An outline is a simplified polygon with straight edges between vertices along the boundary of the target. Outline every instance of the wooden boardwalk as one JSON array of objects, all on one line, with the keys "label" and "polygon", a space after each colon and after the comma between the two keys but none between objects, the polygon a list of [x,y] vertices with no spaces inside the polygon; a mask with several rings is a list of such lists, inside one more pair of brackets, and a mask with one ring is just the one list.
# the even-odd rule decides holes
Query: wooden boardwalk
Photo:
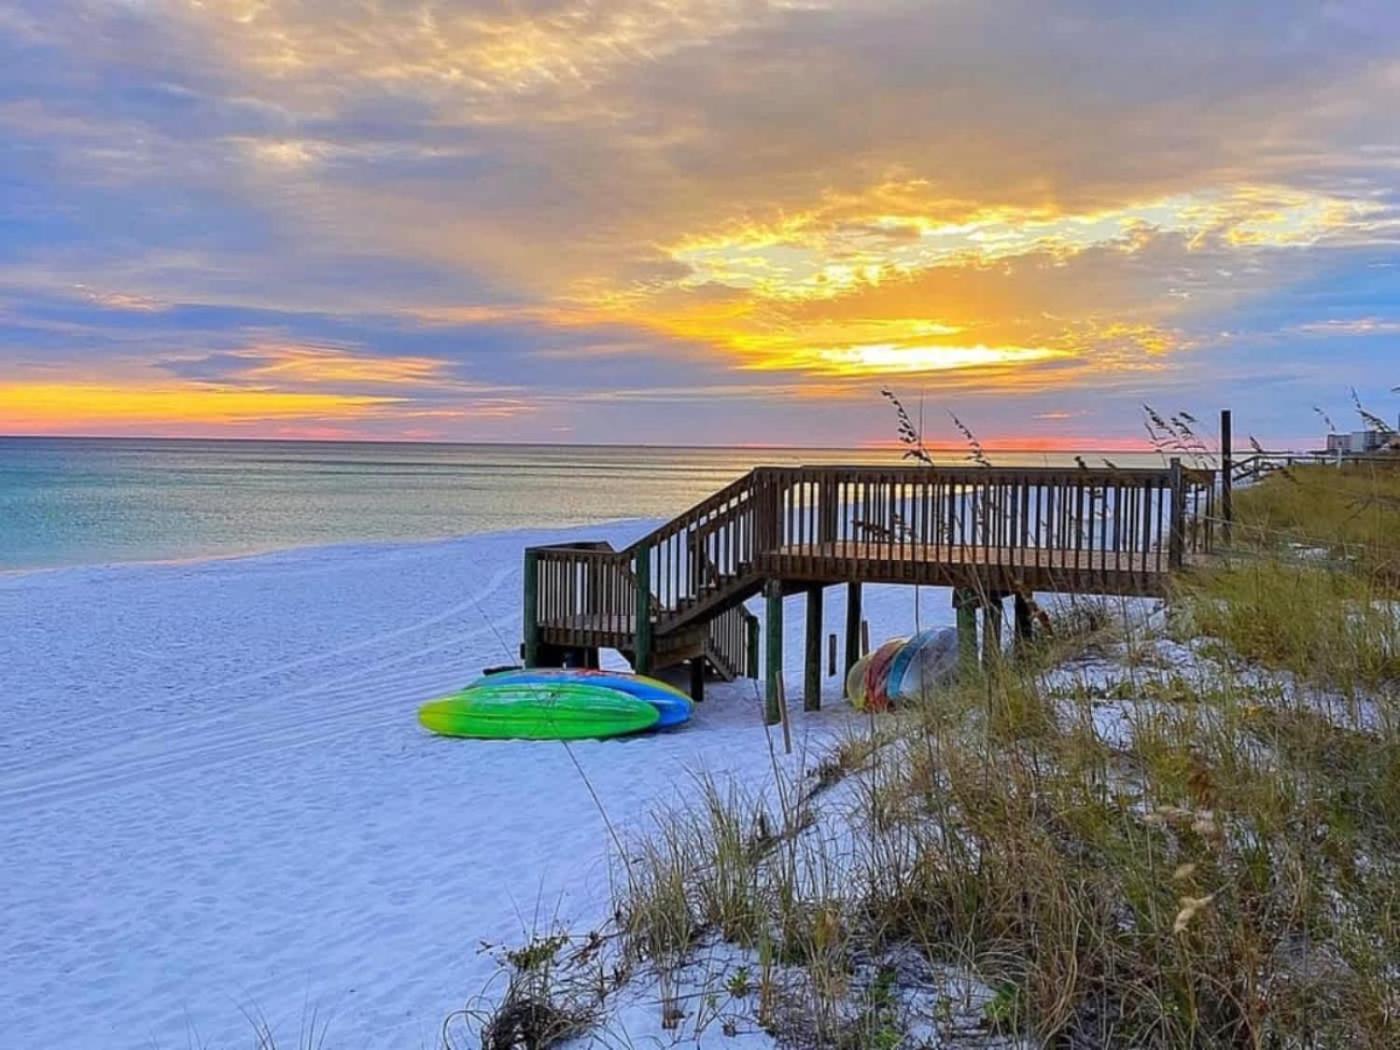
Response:
[{"label": "wooden boardwalk", "polygon": [[[1037,592],[1128,595],[1165,594],[1170,574],[1210,551],[1215,542],[1217,498],[1229,499],[1228,473],[1186,468],[1176,461],[1162,469],[859,467],[758,468],[622,551],[597,543],[531,548],[525,558],[525,657],[527,664],[556,663],[570,655],[590,661],[601,647],[624,652],[640,672],[690,660],[697,692],[707,671],[727,677],[757,673],[757,621],[742,604],[762,592],[768,596],[770,617],[781,614],[780,595],[848,585],[846,664],[854,663],[862,583],[905,583],[952,587],[961,610],[980,608],[999,630],[1002,600],[1014,596],[1019,606]],[[820,645],[820,601],[808,600],[808,650]]]}]

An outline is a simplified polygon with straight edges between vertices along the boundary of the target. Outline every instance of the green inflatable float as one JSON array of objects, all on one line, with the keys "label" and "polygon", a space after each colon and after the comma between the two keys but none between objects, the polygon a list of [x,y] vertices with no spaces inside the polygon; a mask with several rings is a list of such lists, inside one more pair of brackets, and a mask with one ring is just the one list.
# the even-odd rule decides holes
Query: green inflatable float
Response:
[{"label": "green inflatable float", "polygon": [[570,740],[611,737],[651,729],[662,716],[655,705],[613,689],[584,682],[514,683],[508,681],[492,684],[489,680],[455,695],[423,705],[418,714],[422,726],[441,735],[489,739]]}]

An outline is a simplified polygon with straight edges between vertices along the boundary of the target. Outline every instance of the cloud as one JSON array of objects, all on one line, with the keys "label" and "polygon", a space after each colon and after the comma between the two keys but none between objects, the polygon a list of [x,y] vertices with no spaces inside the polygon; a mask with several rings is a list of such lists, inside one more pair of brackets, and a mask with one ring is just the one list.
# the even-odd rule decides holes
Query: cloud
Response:
[{"label": "cloud", "polygon": [[195,357],[159,360],[157,365],[174,374],[201,381],[250,386],[391,388],[428,386],[438,390],[460,386],[453,381],[451,364],[444,360],[415,356],[373,356],[334,346],[260,344],[246,348]]},{"label": "cloud", "polygon": [[1367,336],[1400,334],[1400,321],[1373,317],[1347,319],[1331,319],[1323,321],[1303,323],[1297,326],[1297,331],[1311,335],[1332,336]]},{"label": "cloud", "polygon": [[[0,282],[21,325],[0,342],[0,379],[81,359],[100,381],[132,377],[283,391],[405,398],[426,412],[433,398],[509,398],[526,385],[545,398],[691,386],[748,404],[755,374],[773,378],[773,399],[843,401],[880,376],[932,376],[959,396],[1034,398],[1040,389],[1118,392],[1151,382],[1215,396],[1219,376],[1309,371],[1318,342],[1386,312],[1395,277],[1379,268],[1398,242],[1400,12],[1385,2],[1140,5],[1107,13],[1100,3],[693,0],[536,0],[510,5],[424,0],[410,7],[315,0],[18,1],[6,7],[0,53],[0,122],[12,147],[1,202]],[[614,433],[618,418],[599,411],[598,422],[570,419],[575,434]]]}]

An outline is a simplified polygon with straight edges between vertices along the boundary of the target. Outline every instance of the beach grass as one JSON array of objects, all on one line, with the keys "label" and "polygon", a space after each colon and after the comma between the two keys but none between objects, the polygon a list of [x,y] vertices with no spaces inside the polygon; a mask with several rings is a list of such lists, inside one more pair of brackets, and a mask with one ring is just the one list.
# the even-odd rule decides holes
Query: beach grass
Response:
[{"label": "beach grass", "polygon": [[1400,1035],[1400,594],[1387,547],[1400,533],[1400,473],[1315,468],[1275,475],[1238,494],[1239,525],[1229,559],[1184,579],[1161,615],[1144,615],[1140,602],[1090,602],[1060,611],[1054,636],[990,673],[973,673],[845,743],[812,781],[785,784],[775,800],[707,784],[697,813],[663,815],[656,837],[627,857],[619,910],[628,958],[674,972],[692,946],[713,938],[737,945],[751,961],[744,984],[750,1017],[785,1046],[824,1047],[990,1045],[1003,1041],[1062,1047],[1389,1047]]}]

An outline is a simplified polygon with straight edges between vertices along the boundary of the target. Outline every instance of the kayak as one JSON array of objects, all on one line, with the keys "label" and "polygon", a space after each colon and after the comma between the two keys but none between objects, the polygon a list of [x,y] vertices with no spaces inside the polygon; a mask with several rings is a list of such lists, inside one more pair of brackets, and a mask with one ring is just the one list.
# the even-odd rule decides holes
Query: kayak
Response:
[{"label": "kayak", "polygon": [[595,669],[539,668],[497,672],[474,683],[472,687],[502,683],[531,684],[576,683],[606,687],[647,702],[657,708],[659,715],[655,728],[668,728],[687,722],[693,713],[693,702],[685,693],[666,683],[646,676]]},{"label": "kayak", "polygon": [[886,693],[892,701],[906,703],[925,698],[956,674],[959,652],[956,632],[948,627],[922,631],[909,641],[895,658],[888,671]]},{"label": "kayak", "polygon": [[905,645],[906,639],[895,639],[882,644],[872,655],[868,667],[862,708],[878,712],[888,710],[890,706],[890,699],[887,690],[889,669],[895,658]]},{"label": "kayak", "polygon": [[419,721],[425,728],[442,735],[483,739],[573,740],[611,737],[639,732],[656,726],[661,714],[653,704],[610,688],[576,682],[536,683],[488,682],[424,705],[419,712]]}]

